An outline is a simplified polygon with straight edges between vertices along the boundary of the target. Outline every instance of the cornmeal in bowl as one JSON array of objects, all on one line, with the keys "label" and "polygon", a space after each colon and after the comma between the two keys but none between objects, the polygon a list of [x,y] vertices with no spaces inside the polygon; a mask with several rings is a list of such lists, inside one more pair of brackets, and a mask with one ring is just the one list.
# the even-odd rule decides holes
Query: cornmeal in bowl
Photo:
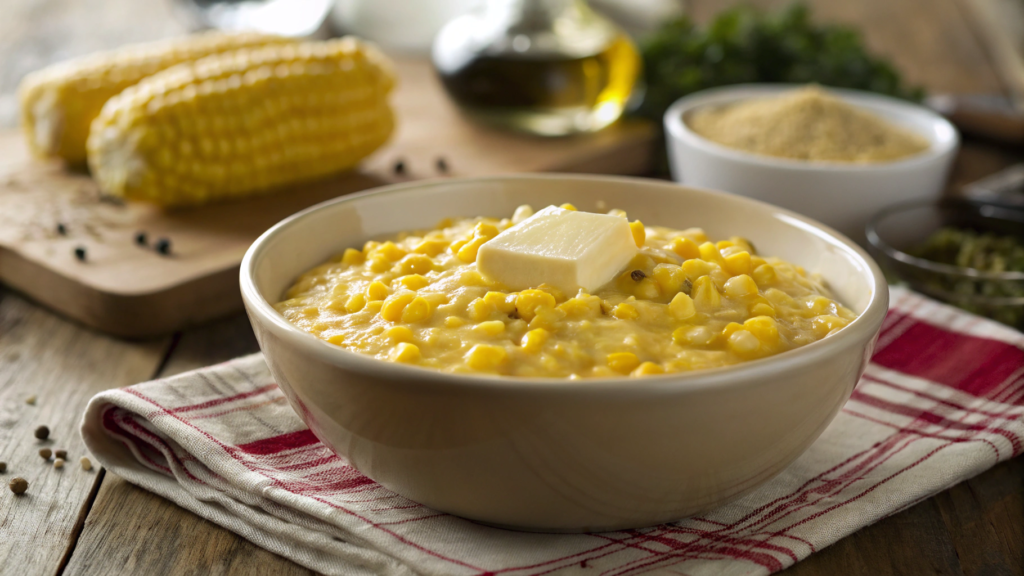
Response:
[{"label": "cornmeal in bowl", "polygon": [[[276,308],[293,325],[332,344],[383,360],[412,364],[449,372],[484,373],[525,377],[587,378],[652,375],[728,366],[785,352],[819,340],[849,324],[857,315],[834,300],[822,281],[799,266],[758,254],[751,242],[739,236],[712,242],[701,228],[677,230],[628,222],[627,241],[634,242],[624,266],[604,262],[615,268],[607,282],[587,290],[560,276],[557,283],[514,288],[481,271],[477,261],[482,245],[501,235],[505,239],[547,212],[562,215],[576,209],[565,205],[535,213],[527,206],[520,207],[511,218],[472,218],[444,221],[432,230],[399,234],[391,240],[366,242],[362,249],[352,248],[301,276]],[[625,221],[626,213],[614,209],[609,214]],[[572,258],[555,250],[554,260]],[[539,261],[533,270],[543,270],[547,263]]]}]

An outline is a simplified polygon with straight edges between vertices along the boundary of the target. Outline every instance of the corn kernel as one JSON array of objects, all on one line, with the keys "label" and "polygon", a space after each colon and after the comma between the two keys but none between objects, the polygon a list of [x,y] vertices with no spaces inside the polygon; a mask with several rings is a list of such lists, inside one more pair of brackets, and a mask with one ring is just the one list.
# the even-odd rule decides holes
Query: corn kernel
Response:
[{"label": "corn kernel", "polygon": [[685,273],[680,266],[669,264],[657,264],[652,272],[652,276],[657,283],[662,293],[669,295],[679,292],[683,288],[686,278]]},{"label": "corn kernel", "polygon": [[371,271],[380,273],[387,270],[392,266],[391,261],[381,254],[373,254],[369,259],[368,267],[369,267]]},{"label": "corn kernel", "polygon": [[635,376],[641,376],[662,374],[665,372],[663,367],[658,364],[651,362],[643,362],[631,373]]},{"label": "corn kernel", "polygon": [[577,209],[573,204],[569,203],[565,203],[560,206],[561,209],[573,211],[577,211]]},{"label": "corn kernel", "polygon": [[370,301],[383,300],[389,295],[389,289],[385,284],[379,281],[374,281],[367,287],[366,292],[367,299]]},{"label": "corn kernel", "polygon": [[482,238],[489,239],[493,238],[499,234],[498,228],[492,224],[481,222],[474,227],[474,236],[477,238]]},{"label": "corn kernel", "polygon": [[502,321],[494,320],[492,321],[486,321],[478,324],[472,329],[476,332],[483,335],[492,337],[502,335],[505,331],[505,325]]},{"label": "corn kernel", "polygon": [[418,363],[421,358],[421,354],[419,348],[414,344],[403,342],[393,348],[388,358],[393,362],[406,363]]},{"label": "corn kernel", "polygon": [[839,317],[831,315],[819,315],[812,320],[812,329],[819,338],[823,338],[834,330],[845,327],[849,321]]},{"label": "corn kernel", "polygon": [[381,317],[386,320],[392,322],[397,322],[401,320],[403,311],[408,304],[416,297],[414,293],[410,292],[403,292],[387,297],[381,309]]},{"label": "corn kernel", "polygon": [[452,243],[448,246],[448,250],[453,254],[458,254],[462,247],[463,247],[470,242],[470,239],[462,239],[464,240],[459,240]]},{"label": "corn kernel", "polygon": [[398,265],[399,273],[403,275],[418,274],[423,274],[433,269],[434,263],[429,256],[419,254],[409,254],[402,258]]},{"label": "corn kernel", "polygon": [[734,331],[729,337],[727,341],[730,350],[742,357],[750,357],[758,353],[761,347],[760,341],[750,332],[743,329]]},{"label": "corn kernel", "polygon": [[372,314],[376,314],[382,309],[384,301],[382,300],[378,300],[376,301],[371,301],[367,302],[363,310],[369,312]]},{"label": "corn kernel", "polygon": [[751,298],[758,295],[758,287],[755,281],[749,276],[745,274],[741,274],[731,278],[725,282],[724,290],[726,295],[732,298],[741,299]]},{"label": "corn kernel", "polygon": [[673,332],[673,339],[677,344],[682,345],[692,344],[695,345],[708,345],[715,339],[716,335],[712,330],[705,326],[684,326],[677,329]]},{"label": "corn kernel", "polygon": [[699,258],[693,258],[683,262],[681,268],[688,279],[692,282],[703,276],[710,274],[714,267],[709,263]]},{"label": "corn kernel", "polygon": [[708,241],[708,237],[702,228],[690,228],[682,231],[682,235],[687,237],[694,241],[698,245]]},{"label": "corn kernel", "polygon": [[729,322],[723,329],[721,334],[724,338],[728,338],[734,333],[739,330],[743,330],[743,325],[735,322]]},{"label": "corn kernel", "polygon": [[810,300],[807,304],[811,312],[817,315],[827,314],[836,315],[838,312],[836,305],[833,301],[823,296],[816,296]]},{"label": "corn kernel", "polygon": [[486,284],[486,282],[480,273],[475,270],[466,270],[460,276],[460,282],[465,286],[482,286]]},{"label": "corn kernel", "polygon": [[552,331],[556,330],[560,321],[565,318],[566,314],[562,311],[544,306],[537,309],[534,316],[529,323],[529,329],[543,328]]},{"label": "corn kernel", "polygon": [[444,319],[444,323],[445,327],[450,328],[457,328],[465,325],[466,321],[461,318],[454,316],[450,316]]},{"label": "corn kernel", "polygon": [[616,318],[624,320],[634,320],[638,318],[639,314],[636,308],[628,303],[624,302],[619,304],[612,310],[611,314]]},{"label": "corn kernel", "polygon": [[628,352],[620,352],[607,355],[607,364],[609,368],[621,374],[627,374],[631,372],[640,365],[640,361],[635,354]]},{"label": "corn kernel", "polygon": [[429,257],[434,257],[444,251],[448,246],[448,242],[437,239],[425,239],[414,247],[413,251],[416,253],[425,255]]},{"label": "corn kernel", "polygon": [[483,297],[484,301],[495,307],[496,309],[505,314],[509,314],[516,310],[516,296],[493,291],[489,291]]},{"label": "corn kernel", "polygon": [[699,246],[700,256],[705,262],[721,264],[723,260],[721,254],[716,246],[708,241]]},{"label": "corn kernel", "polygon": [[429,318],[432,313],[432,308],[429,302],[424,297],[415,297],[403,310],[401,316],[401,321],[405,323],[413,323],[423,321]]},{"label": "corn kernel", "polygon": [[477,254],[480,246],[488,240],[488,238],[477,236],[463,246],[458,250],[457,257],[462,261],[466,263],[472,263],[476,261]]},{"label": "corn kernel", "polygon": [[347,248],[344,252],[342,256],[341,262],[346,265],[354,265],[362,263],[365,259],[365,255],[359,250],[352,248]]},{"label": "corn kernel", "polygon": [[601,298],[591,295],[581,294],[558,305],[556,309],[565,312],[567,316],[584,318],[598,316],[601,312]]},{"label": "corn kernel", "polygon": [[764,291],[764,296],[776,307],[793,307],[795,303],[794,299],[784,292],[775,288],[770,288]]},{"label": "corn kernel", "polygon": [[340,346],[344,344],[345,340],[345,336],[342,334],[336,334],[327,338],[327,342],[336,345]]},{"label": "corn kernel", "polygon": [[645,228],[642,222],[637,220],[629,224],[633,238],[638,248],[642,248],[646,241],[646,235]]},{"label": "corn kernel", "polygon": [[396,262],[406,255],[406,251],[390,241],[386,241],[377,248],[374,252],[383,256],[392,262]]},{"label": "corn kernel", "polygon": [[410,274],[400,278],[399,281],[404,287],[410,290],[419,290],[429,285],[429,280],[420,274]]},{"label": "corn kernel", "polygon": [[700,252],[697,243],[691,239],[684,236],[674,238],[667,247],[684,260],[694,259],[700,257]]},{"label": "corn kernel", "polygon": [[474,370],[485,371],[493,370],[502,364],[507,361],[508,356],[506,350],[502,347],[494,345],[478,344],[470,349],[466,356],[468,366]]},{"label": "corn kernel", "polygon": [[730,275],[735,276],[743,274],[749,274],[751,271],[751,258],[749,253],[745,251],[740,251],[727,256],[725,258],[722,266]]},{"label": "corn kernel", "polygon": [[520,317],[526,321],[530,321],[535,315],[538,308],[543,307],[554,308],[556,304],[555,297],[544,291],[533,289],[530,289],[519,292],[516,298],[516,309]]},{"label": "corn kernel", "polygon": [[768,316],[758,316],[746,320],[743,325],[745,329],[751,333],[763,343],[769,346],[775,346],[780,342],[780,338],[778,329],[778,325],[774,319]]},{"label": "corn kernel", "polygon": [[346,308],[349,298],[347,294],[343,294],[329,300],[326,308],[340,312],[344,312],[348,310]]},{"label": "corn kernel", "polygon": [[549,338],[550,334],[548,331],[542,328],[538,328],[529,331],[524,335],[521,344],[523,349],[531,353],[538,353]]},{"label": "corn kernel", "polygon": [[735,245],[734,243],[728,240],[721,240],[714,244],[721,252],[728,248],[734,247]]},{"label": "corn kernel", "polygon": [[349,298],[344,308],[350,313],[355,313],[360,311],[366,306],[366,297],[362,294],[355,294]]},{"label": "corn kernel", "polygon": [[644,278],[639,283],[635,283],[633,292],[638,299],[651,300],[658,298],[660,294],[659,284],[650,278]]},{"label": "corn kernel", "polygon": [[769,286],[777,280],[777,276],[775,268],[769,264],[763,264],[754,269],[753,274],[753,278],[758,285],[759,286]]},{"label": "corn kernel", "polygon": [[680,321],[685,320],[695,315],[696,311],[694,303],[691,297],[684,293],[678,292],[669,303],[669,311],[673,318]]},{"label": "corn kernel", "polygon": [[495,306],[482,298],[476,298],[468,305],[468,314],[470,319],[475,322],[481,322],[487,320],[496,310]]},{"label": "corn kernel", "polygon": [[755,316],[765,316],[774,318],[776,316],[776,312],[774,308],[769,304],[763,303],[757,303],[750,309],[750,313]]},{"label": "corn kernel", "polygon": [[392,343],[412,342],[414,338],[412,330],[405,326],[393,326],[385,330],[384,334]]},{"label": "corn kernel", "polygon": [[713,311],[721,306],[721,296],[711,277],[707,276],[702,276],[695,281],[691,293],[696,309],[703,312],[708,312]]}]

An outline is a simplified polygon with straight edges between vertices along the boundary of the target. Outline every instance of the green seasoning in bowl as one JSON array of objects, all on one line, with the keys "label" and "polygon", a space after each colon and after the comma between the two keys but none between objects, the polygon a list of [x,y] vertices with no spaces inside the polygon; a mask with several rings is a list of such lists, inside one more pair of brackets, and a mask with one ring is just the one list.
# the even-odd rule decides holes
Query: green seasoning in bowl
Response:
[{"label": "green seasoning in bowl", "polygon": [[[1024,273],[1024,242],[1013,236],[988,232],[980,233],[970,229],[954,227],[945,227],[936,231],[915,249],[910,251],[911,255],[931,261],[994,274],[1018,272]],[[1024,298],[1024,283],[963,279],[950,276],[941,279],[939,288],[947,292],[964,296],[966,300],[976,296],[988,298]],[[1008,305],[987,312],[996,319],[1013,326],[1024,326],[1024,305]],[[971,309],[970,305],[962,306]]]}]

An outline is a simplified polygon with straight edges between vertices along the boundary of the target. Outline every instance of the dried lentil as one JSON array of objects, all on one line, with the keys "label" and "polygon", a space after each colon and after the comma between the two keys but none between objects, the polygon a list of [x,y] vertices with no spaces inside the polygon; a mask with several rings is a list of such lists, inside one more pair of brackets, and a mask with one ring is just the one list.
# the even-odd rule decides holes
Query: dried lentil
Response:
[{"label": "dried lentil", "polygon": [[49,448],[41,448],[38,452],[40,457],[47,460],[53,455],[51,449]]},{"label": "dried lentil", "polygon": [[56,469],[61,469],[64,467],[65,461],[64,459],[60,458],[56,458],[53,463],[53,467]]}]

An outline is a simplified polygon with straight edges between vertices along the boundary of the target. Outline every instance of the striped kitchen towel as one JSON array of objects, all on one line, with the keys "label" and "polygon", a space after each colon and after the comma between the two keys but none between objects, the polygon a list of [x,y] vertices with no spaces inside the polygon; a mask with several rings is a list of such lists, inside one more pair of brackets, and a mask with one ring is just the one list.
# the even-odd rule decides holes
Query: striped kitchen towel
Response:
[{"label": "striped kitchen towel", "polygon": [[691,574],[765,575],[782,569],[868,524],[897,512],[1022,452],[1024,437],[1024,334],[897,288],[872,361],[849,402],[816,443],[789,468],[752,494],[708,513],[674,523],[633,530],[594,534],[530,534],[491,528],[432,510],[382,488],[321,445],[291,410],[258,354],[182,375],[98,394],[89,405],[82,428],[87,446],[107,469],[299,564],[326,574],[567,574],[620,575],[662,571]]}]

